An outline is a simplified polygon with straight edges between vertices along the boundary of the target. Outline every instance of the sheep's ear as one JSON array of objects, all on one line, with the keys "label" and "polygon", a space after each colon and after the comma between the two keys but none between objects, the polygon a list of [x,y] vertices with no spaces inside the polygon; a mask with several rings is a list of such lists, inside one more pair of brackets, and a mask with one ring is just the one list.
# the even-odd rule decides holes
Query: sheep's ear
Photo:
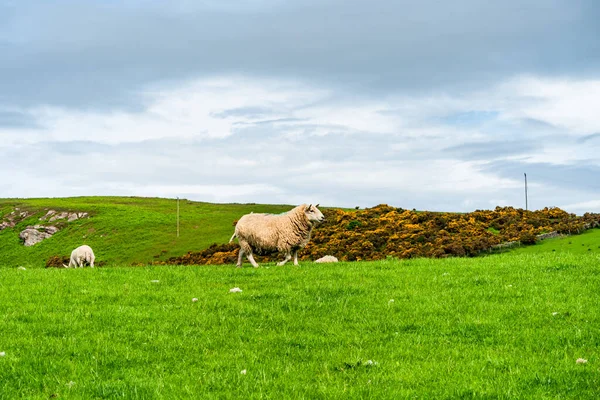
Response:
[{"label": "sheep's ear", "polygon": [[318,204],[314,207],[317,208],[318,208],[320,204]]},{"label": "sheep's ear", "polygon": [[312,206],[312,204],[311,204],[306,208],[309,212]]}]

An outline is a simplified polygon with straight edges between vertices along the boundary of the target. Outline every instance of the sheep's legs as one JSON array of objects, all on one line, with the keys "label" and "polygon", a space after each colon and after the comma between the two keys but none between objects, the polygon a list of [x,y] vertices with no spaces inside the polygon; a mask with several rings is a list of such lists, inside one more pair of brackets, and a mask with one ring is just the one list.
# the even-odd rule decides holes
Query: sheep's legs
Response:
[{"label": "sheep's legs", "polygon": [[298,258],[297,251],[294,251],[294,265],[297,266],[298,264]]},{"label": "sheep's legs", "polygon": [[248,253],[247,256],[248,260],[250,261],[254,268],[258,268],[259,266],[254,259],[252,253]]},{"label": "sheep's legs", "polygon": [[242,259],[244,252],[242,248],[240,248],[238,256],[237,267],[237,268],[241,268],[243,263]]},{"label": "sheep's legs", "polygon": [[282,266],[283,265],[292,258],[291,254],[290,253],[286,253],[285,258],[284,260],[276,264],[279,266]]}]

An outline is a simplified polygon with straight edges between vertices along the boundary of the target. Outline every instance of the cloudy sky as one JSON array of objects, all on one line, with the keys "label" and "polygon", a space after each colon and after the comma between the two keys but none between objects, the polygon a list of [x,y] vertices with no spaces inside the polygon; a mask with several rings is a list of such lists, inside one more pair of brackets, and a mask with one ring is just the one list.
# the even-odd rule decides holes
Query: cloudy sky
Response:
[{"label": "cloudy sky", "polygon": [[329,206],[368,207],[383,203],[410,209],[468,211],[506,205],[525,207],[523,174],[527,172],[530,210],[554,205],[575,213],[600,210],[600,2],[571,0],[437,1],[375,0],[203,0],[57,1],[0,0],[0,197],[44,197],[92,195],[123,195],[174,197],[213,202],[318,203]]}]

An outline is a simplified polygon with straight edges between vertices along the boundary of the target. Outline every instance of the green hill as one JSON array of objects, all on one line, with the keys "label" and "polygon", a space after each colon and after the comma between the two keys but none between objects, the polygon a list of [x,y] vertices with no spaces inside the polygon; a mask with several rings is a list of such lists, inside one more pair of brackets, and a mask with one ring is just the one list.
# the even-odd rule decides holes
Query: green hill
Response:
[{"label": "green hill", "polygon": [[579,234],[544,240],[532,246],[523,246],[510,251],[519,254],[535,254],[552,252],[565,253],[565,252],[582,255],[583,254],[591,254],[600,255],[600,229],[591,229]]},{"label": "green hill", "polygon": [[[144,265],[152,263],[199,264],[214,264],[233,263],[237,256],[237,244],[226,245],[234,230],[233,223],[243,215],[252,212],[280,213],[292,209],[292,205],[239,204],[217,204],[179,200],[179,236],[177,236],[177,199],[126,197],[77,197],[73,198],[0,199],[0,267],[43,267],[51,256],[68,257],[72,249],[83,244],[89,244],[95,251],[97,265]],[[575,239],[545,241],[540,245],[516,250],[529,252],[550,251],[570,251],[600,254],[600,230],[594,229],[585,231],[585,226],[599,226],[600,214],[589,214],[579,217],[556,208],[528,211],[507,207],[463,213],[444,213],[418,212],[382,205],[362,210],[346,210],[331,208],[322,208],[327,218],[326,222],[314,231],[312,239],[300,255],[302,260],[313,260],[329,253],[345,261],[384,259],[390,257],[401,258],[475,256],[505,242],[518,241],[531,244],[536,241],[536,235],[549,232],[587,232],[580,236],[569,236]],[[34,225],[55,226],[60,230],[52,236],[32,246],[24,246],[18,234],[26,228]],[[68,222],[65,218],[52,221],[44,217],[53,212],[52,218],[62,213],[87,213],[85,217]],[[279,256],[275,255],[258,260],[264,262],[273,261]],[[209,248],[214,242],[220,245]]]},{"label": "green hill", "polygon": [[[0,266],[5,267],[23,266],[28,267],[43,267],[51,256],[59,255],[68,256],[73,248],[86,243],[94,249],[98,263],[129,265],[133,263],[146,263],[204,249],[214,242],[226,243],[233,233],[233,222],[245,213],[254,212],[280,213],[291,209],[289,205],[232,204],[217,204],[180,200],[180,234],[177,238],[177,199],[125,197],[77,197],[73,198],[6,199],[0,199],[0,222],[18,208],[17,212],[29,212],[28,216],[11,227],[0,230]],[[50,238],[30,247],[23,246],[19,233],[28,226],[40,224],[40,220],[49,210],[83,212],[89,213],[89,217],[67,223],[64,219],[56,222],[64,227]]]}]

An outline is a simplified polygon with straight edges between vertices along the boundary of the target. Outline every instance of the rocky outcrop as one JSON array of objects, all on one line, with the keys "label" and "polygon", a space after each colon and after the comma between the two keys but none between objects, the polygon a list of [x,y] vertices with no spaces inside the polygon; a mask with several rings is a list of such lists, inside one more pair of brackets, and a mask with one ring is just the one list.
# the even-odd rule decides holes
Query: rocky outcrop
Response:
[{"label": "rocky outcrop", "polygon": [[327,255],[320,258],[315,261],[317,263],[327,263],[338,262],[338,260],[335,256]]},{"label": "rocky outcrop", "polygon": [[[58,227],[50,225],[35,225],[29,226],[20,232],[19,237],[22,239],[25,246],[31,246],[45,239],[50,237],[60,229]],[[39,221],[48,222],[62,222],[59,220],[67,220],[64,222],[71,222],[83,218],[89,218],[88,212],[78,212],[68,211],[58,212],[54,210],[48,210],[45,215],[39,218]],[[13,228],[18,224],[27,218],[38,212],[26,211],[21,210],[16,206],[14,210],[0,219],[0,230],[9,228]],[[60,228],[64,225],[59,223]]]},{"label": "rocky outcrop", "polygon": [[561,237],[564,236],[555,231],[547,233],[541,234],[540,234],[536,236],[538,240],[550,239],[551,238]]},{"label": "rocky outcrop", "polygon": [[88,218],[89,216],[87,212],[58,212],[54,210],[49,210],[43,217],[39,218],[40,221],[44,221],[53,222],[61,219],[65,219],[69,222],[71,222],[81,218]]},{"label": "rocky outcrop", "polygon": [[45,239],[50,237],[58,231],[58,228],[51,226],[34,225],[36,226],[28,226],[27,228],[20,232],[19,236],[24,242],[24,246],[32,246],[40,242]]},{"label": "rocky outcrop", "polygon": [[31,215],[28,211],[22,211],[21,212],[19,208],[15,208],[12,212],[5,217],[3,221],[0,222],[0,230],[14,227],[17,223]]},{"label": "rocky outcrop", "polygon": [[56,211],[54,210],[49,210],[45,215],[39,218],[40,221],[44,221],[46,220],[55,214],[56,214]]},{"label": "rocky outcrop", "polygon": [[510,242],[505,242],[497,244],[492,246],[491,249],[502,249],[515,247],[521,245],[521,242],[519,241],[508,241]]},{"label": "rocky outcrop", "polygon": [[5,221],[0,223],[0,230],[6,229],[7,228],[11,228],[15,226],[15,222],[13,221]]}]

